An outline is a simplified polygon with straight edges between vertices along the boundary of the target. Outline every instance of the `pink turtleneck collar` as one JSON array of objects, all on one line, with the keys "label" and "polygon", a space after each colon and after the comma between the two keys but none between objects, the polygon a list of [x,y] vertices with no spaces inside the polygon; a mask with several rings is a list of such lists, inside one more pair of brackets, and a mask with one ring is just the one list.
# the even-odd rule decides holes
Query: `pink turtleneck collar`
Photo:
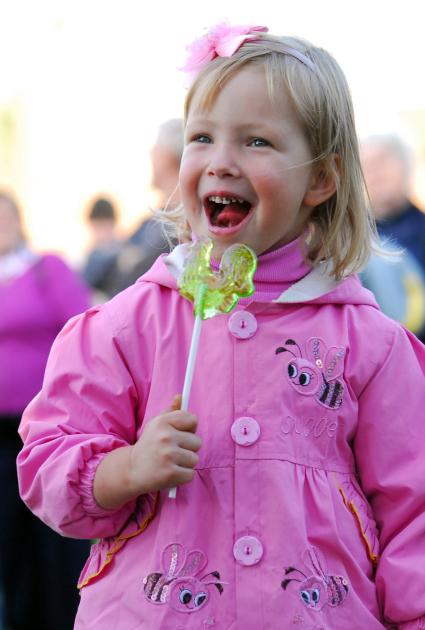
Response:
[{"label": "pink turtleneck collar", "polygon": [[[302,250],[301,239],[299,238],[290,243],[268,253],[259,256],[256,271],[254,277],[255,293],[248,298],[243,298],[239,300],[239,304],[245,306],[254,301],[271,301],[277,298],[294,283],[300,280],[310,272],[312,267],[305,261]],[[215,260],[211,260],[211,267],[216,271],[219,267],[219,263]]]}]

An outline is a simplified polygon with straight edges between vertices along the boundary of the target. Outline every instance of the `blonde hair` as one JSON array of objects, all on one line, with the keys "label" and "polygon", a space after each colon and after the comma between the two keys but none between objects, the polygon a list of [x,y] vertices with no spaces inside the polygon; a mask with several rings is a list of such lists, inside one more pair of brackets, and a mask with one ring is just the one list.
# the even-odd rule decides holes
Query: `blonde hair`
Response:
[{"label": "blonde hair", "polygon": [[[216,57],[203,68],[191,86],[185,101],[185,121],[196,93],[199,108],[207,110],[212,106],[220,91],[234,75],[249,64],[263,64],[270,97],[277,102],[282,89],[287,91],[310,145],[314,163],[320,164],[324,174],[334,177],[336,191],[329,199],[313,209],[305,236],[306,257],[315,265],[322,261],[330,261],[333,275],[338,278],[360,270],[366,264],[376,239],[374,219],[368,205],[365,185],[360,163],[358,142],[350,93],[344,74],[338,64],[328,52],[298,38],[278,37],[262,33],[257,39],[245,42],[230,58]],[[186,240],[190,234],[182,206],[165,214],[170,222],[175,224],[175,232],[180,240]],[[292,48],[306,56],[314,64],[314,70],[288,52],[287,48]]]}]

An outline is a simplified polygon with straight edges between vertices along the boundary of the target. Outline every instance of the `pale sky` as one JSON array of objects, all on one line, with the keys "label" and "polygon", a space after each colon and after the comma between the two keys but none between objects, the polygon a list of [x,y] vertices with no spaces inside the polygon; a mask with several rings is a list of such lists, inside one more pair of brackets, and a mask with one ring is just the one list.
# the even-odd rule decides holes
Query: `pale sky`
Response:
[{"label": "pale sky", "polygon": [[[16,119],[16,148],[12,173],[0,173],[0,185],[9,184],[16,188],[26,210],[30,232],[37,247],[64,251],[72,260],[79,260],[87,235],[81,220],[87,199],[99,191],[112,194],[120,203],[123,228],[134,225],[149,201],[149,150],[158,124],[164,119],[180,115],[184,95],[183,78],[177,67],[183,63],[186,45],[220,20],[267,25],[272,33],[302,36],[328,49],[340,63],[351,86],[360,136],[394,131],[403,135],[408,142],[425,152],[425,83],[422,76],[425,54],[421,0],[387,1],[304,0],[300,2],[221,0],[215,2],[132,0],[0,0],[0,114],[11,111]],[[423,129],[423,137],[419,137],[418,128]]]}]

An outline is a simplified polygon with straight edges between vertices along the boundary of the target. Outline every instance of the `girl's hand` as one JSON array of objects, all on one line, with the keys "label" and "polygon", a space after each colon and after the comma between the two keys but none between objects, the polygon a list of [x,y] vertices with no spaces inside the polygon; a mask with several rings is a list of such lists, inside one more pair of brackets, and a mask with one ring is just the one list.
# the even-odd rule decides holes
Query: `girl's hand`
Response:
[{"label": "girl's hand", "polygon": [[201,446],[201,439],[196,435],[197,417],[188,412],[180,410],[181,396],[176,396],[170,409],[155,418],[148,423],[139,439],[132,448],[129,459],[129,470],[128,474],[130,482],[138,491],[138,495],[168,487],[174,487],[191,481],[194,476],[194,469],[199,460],[197,453]]},{"label": "girl's hand", "polygon": [[197,419],[192,413],[180,410],[181,396],[176,396],[171,407],[148,423],[138,441],[133,445],[116,449],[104,457],[96,471],[93,486],[93,492],[96,502],[105,509],[115,509],[143,494],[167,487],[174,487],[190,481],[194,476],[194,469],[199,460],[197,452],[201,446],[201,439],[196,435]]}]

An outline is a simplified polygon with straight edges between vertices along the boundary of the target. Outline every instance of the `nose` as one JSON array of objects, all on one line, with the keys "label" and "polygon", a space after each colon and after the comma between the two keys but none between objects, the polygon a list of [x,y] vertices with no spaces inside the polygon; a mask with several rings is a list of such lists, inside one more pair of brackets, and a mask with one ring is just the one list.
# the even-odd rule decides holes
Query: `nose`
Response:
[{"label": "nose", "polygon": [[209,176],[221,178],[235,178],[239,177],[241,173],[240,168],[237,163],[237,161],[230,148],[225,146],[219,147],[217,146],[211,156],[207,169],[207,173]]}]

